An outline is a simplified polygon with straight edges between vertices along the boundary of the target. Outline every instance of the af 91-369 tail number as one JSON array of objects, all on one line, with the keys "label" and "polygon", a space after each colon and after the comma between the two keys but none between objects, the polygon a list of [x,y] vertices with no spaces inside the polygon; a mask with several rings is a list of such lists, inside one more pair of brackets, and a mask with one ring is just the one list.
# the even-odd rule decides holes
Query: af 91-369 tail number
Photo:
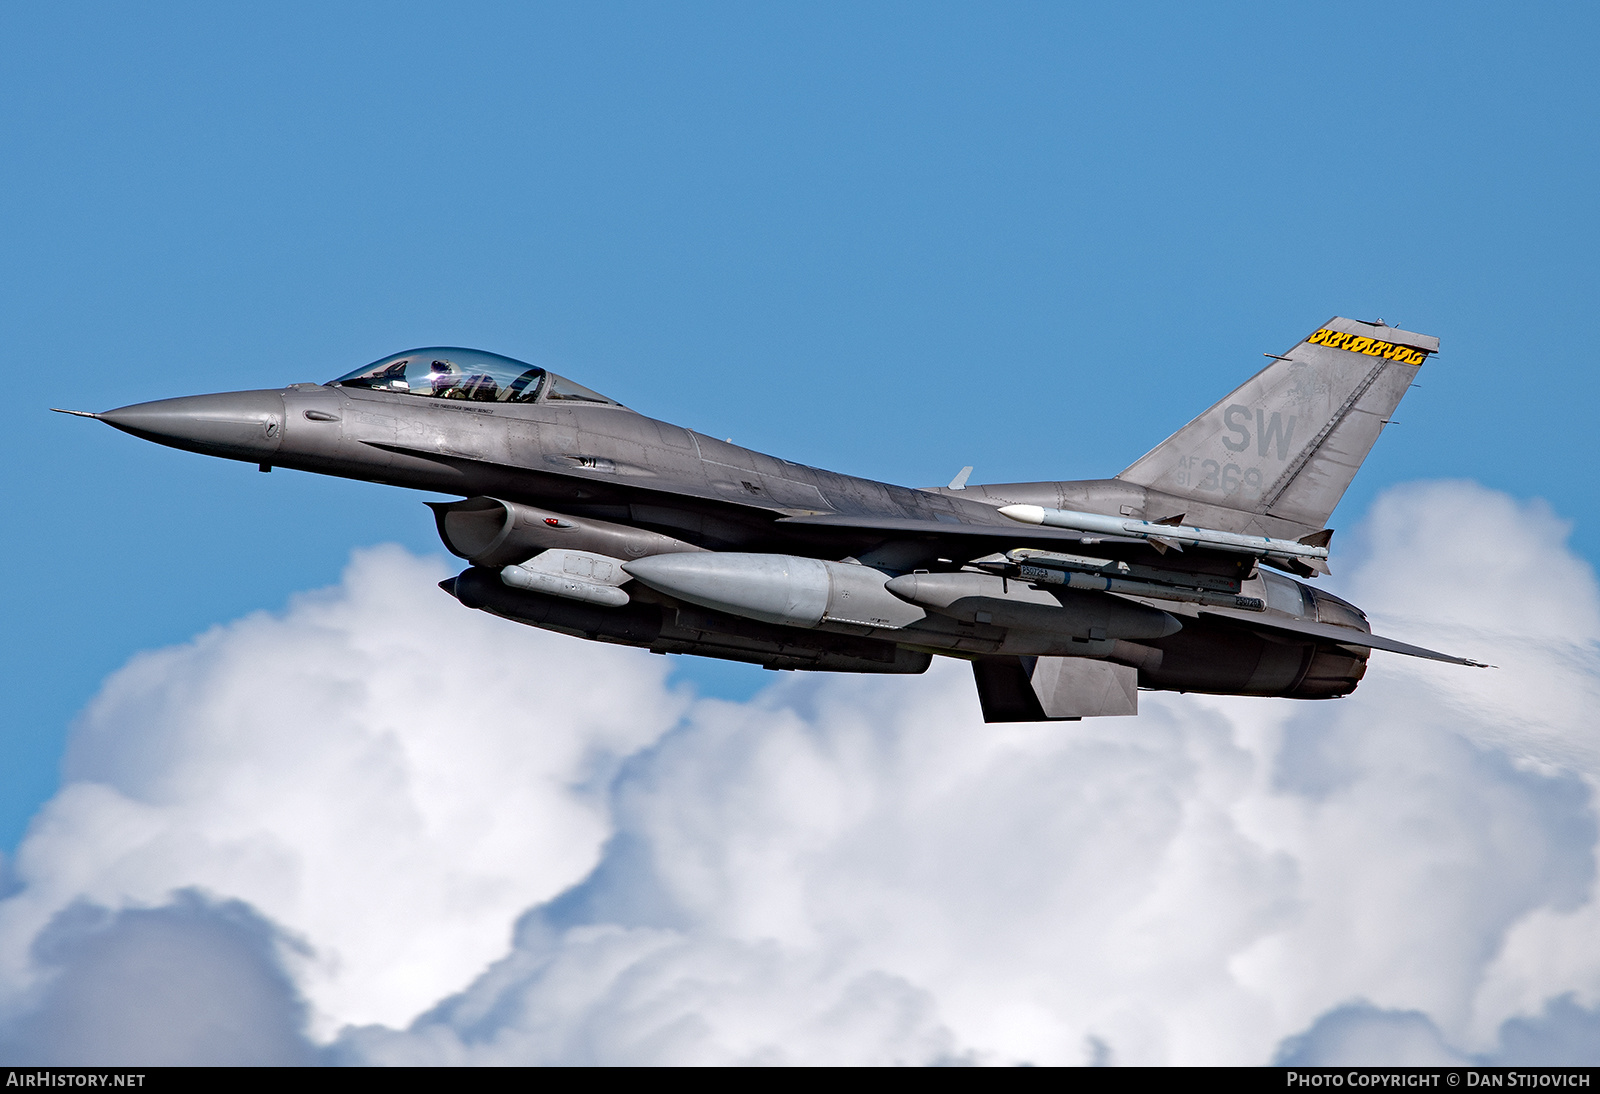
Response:
[{"label": "af 91-369 tail number", "polygon": [[1262,481],[1261,470],[1255,467],[1244,468],[1234,463],[1223,465],[1216,460],[1191,458],[1178,461],[1182,469],[1178,474],[1179,484],[1194,489],[1208,491],[1220,491],[1226,495],[1232,495],[1242,487],[1246,497],[1252,497],[1260,492]]}]

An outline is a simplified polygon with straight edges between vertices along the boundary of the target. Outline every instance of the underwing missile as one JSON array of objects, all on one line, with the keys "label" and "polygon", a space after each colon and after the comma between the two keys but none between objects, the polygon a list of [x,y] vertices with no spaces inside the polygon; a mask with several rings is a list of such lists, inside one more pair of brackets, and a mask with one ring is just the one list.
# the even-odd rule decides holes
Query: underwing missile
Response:
[{"label": "underwing missile", "polygon": [[1159,639],[1180,631],[1183,625],[1167,612],[1089,591],[1053,594],[1040,591],[985,573],[909,573],[887,581],[887,589],[898,598],[965,621],[1044,633],[1099,639]]},{"label": "underwing missile", "polygon": [[1015,549],[1004,554],[976,560],[971,565],[992,572],[1039,584],[1063,585],[1069,588],[1162,599],[1258,612],[1266,609],[1261,598],[1237,595],[1237,583],[1232,590],[1200,587],[1176,583],[1185,579],[1195,580],[1193,575],[1172,575],[1172,579],[1157,581],[1129,575],[1131,570],[1126,562],[1028,549]]},{"label": "underwing missile", "polygon": [[1021,579],[1046,584],[1055,584],[1074,589],[1109,592],[1127,595],[1233,608],[1256,612],[1265,611],[1265,603],[1259,598],[1181,588],[1149,582],[1027,565],[1018,567]]},{"label": "underwing missile", "polygon": [[1307,542],[1248,535],[1182,525],[1175,525],[1030,505],[1009,505],[998,508],[1000,514],[1020,523],[1049,526],[1105,535],[1142,538],[1167,547],[1199,546],[1226,552],[1272,558],[1295,559],[1325,564],[1329,554],[1326,533],[1316,533],[1306,538]]}]

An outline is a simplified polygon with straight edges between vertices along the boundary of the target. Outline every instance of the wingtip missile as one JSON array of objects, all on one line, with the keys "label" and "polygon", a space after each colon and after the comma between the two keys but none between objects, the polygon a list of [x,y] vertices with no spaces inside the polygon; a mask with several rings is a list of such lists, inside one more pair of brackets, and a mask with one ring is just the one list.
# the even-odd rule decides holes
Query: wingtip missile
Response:
[{"label": "wingtip missile", "polygon": [[1035,505],[1018,504],[1000,507],[998,511],[1001,515],[1020,523],[1039,525],[1045,524],[1045,508]]},{"label": "wingtip missile", "polygon": [[[1141,538],[1163,552],[1168,549],[1183,550],[1185,546],[1201,547],[1269,559],[1283,559],[1315,565],[1326,560],[1328,552],[1323,532],[1306,539],[1324,538],[1322,544],[1247,535],[1211,529],[1057,509],[1050,509],[1034,505],[1011,505],[999,508],[1000,514],[1020,523],[1039,524],[1096,534]],[[1324,530],[1326,537],[1331,537],[1331,531]]]}]

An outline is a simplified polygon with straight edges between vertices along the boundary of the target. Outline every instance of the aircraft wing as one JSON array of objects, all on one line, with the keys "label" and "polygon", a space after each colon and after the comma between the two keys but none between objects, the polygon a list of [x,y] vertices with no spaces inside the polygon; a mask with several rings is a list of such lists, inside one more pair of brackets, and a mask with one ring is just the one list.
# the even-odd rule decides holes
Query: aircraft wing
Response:
[{"label": "aircraft wing", "polygon": [[1004,523],[986,524],[869,515],[817,514],[781,518],[777,523],[784,524],[938,537],[960,536],[996,539],[1079,544],[1087,539],[1100,543],[1148,546],[1147,541],[1133,537],[1103,536],[1066,529],[1026,525],[1010,521]]},{"label": "aircraft wing", "polygon": [[[1082,532],[1038,526],[1019,525],[1013,522],[1003,525],[960,523],[910,518],[825,514],[782,518],[778,523],[928,536],[960,536],[992,539],[1066,542],[1077,543],[1085,536]],[[1260,630],[1269,630],[1315,638],[1345,645],[1373,649],[1471,667],[1492,667],[1476,661],[1426,649],[1385,637],[1325,623],[1264,616],[1253,612],[1208,607],[1197,614]],[[1100,543],[1149,547],[1146,541],[1131,537],[1090,536]]]},{"label": "aircraft wing", "polygon": [[858,514],[805,514],[781,518],[773,526],[854,534],[856,538],[897,538],[941,542],[952,557],[970,558],[983,553],[1022,546],[1049,547],[1081,552],[1087,544],[1096,552],[1174,573],[1243,578],[1241,556],[1216,553],[1202,548],[1161,555],[1149,540],[1043,525],[1029,525],[1010,520],[999,522],[959,522],[953,518],[935,519]]},{"label": "aircraft wing", "polygon": [[1400,654],[1470,667],[1493,667],[1483,663],[1442,653],[1373,634],[1331,624],[1276,617],[1266,617],[1253,613],[1223,608],[1207,608],[1197,613],[1202,617],[1222,619],[1258,630],[1270,630],[1316,638],[1344,645],[1383,650]]}]

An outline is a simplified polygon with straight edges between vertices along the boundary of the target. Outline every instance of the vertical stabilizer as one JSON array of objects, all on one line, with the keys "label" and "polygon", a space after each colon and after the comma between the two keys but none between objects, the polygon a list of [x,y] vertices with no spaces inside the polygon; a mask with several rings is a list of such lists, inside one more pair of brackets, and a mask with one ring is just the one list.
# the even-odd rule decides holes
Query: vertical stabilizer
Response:
[{"label": "vertical stabilizer", "polygon": [[1246,513],[1265,514],[1316,529],[1322,528],[1423,363],[1439,346],[1438,338],[1336,316],[1229,395],[1123,471],[1117,478],[1169,494]]}]

